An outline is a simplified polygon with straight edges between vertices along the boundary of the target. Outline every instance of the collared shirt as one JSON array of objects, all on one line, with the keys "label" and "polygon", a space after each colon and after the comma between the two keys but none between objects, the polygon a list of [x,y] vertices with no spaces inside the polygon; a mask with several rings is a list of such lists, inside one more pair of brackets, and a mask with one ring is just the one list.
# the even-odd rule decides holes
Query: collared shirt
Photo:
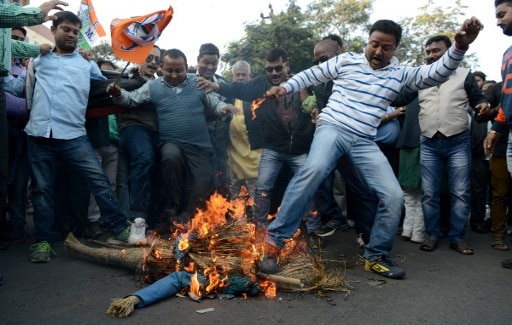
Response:
[{"label": "collared shirt", "polygon": [[36,57],[39,53],[39,46],[35,44],[30,44],[17,41],[11,41],[11,27],[18,26],[29,26],[41,24],[43,21],[43,17],[41,9],[36,7],[23,7],[17,3],[11,3],[7,0],[0,0],[0,76],[7,76],[8,74],[12,56],[17,57]]},{"label": "collared shirt", "polygon": [[[98,80],[106,80],[95,62],[86,60],[76,51],[70,54],[59,55],[53,52],[46,54],[35,59],[33,63],[36,79],[33,91],[30,118],[25,130],[27,134],[33,136],[60,139],[74,139],[81,136],[86,135],[85,124],[85,114],[87,106],[91,79]],[[27,96],[31,95],[27,90]]]}]

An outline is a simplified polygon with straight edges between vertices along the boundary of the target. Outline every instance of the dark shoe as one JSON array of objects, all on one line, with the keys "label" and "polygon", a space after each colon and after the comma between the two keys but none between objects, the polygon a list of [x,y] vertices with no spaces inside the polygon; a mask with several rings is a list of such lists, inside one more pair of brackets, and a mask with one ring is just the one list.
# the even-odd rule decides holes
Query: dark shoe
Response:
[{"label": "dark shoe", "polygon": [[319,236],[314,233],[310,233],[309,235],[308,233],[308,244],[312,250],[317,250],[321,249],[325,247],[325,245],[323,237]]},{"label": "dark shoe", "polygon": [[103,232],[101,228],[97,222],[92,222],[81,228],[76,230],[75,232],[75,236],[80,237],[82,237],[86,239],[96,239],[101,236]]},{"label": "dark shoe", "polygon": [[315,232],[315,234],[321,237],[326,237],[332,235],[338,228],[342,231],[344,231],[348,230],[350,226],[346,220],[345,221],[341,221],[334,219],[332,219],[318,229]]},{"label": "dark shoe", "polygon": [[50,262],[52,252],[55,256],[56,255],[51,246],[47,241],[42,241],[31,246],[31,262],[36,263],[46,263]]},{"label": "dark shoe", "polygon": [[451,248],[464,255],[470,255],[474,254],[474,251],[465,241],[461,240],[456,242],[450,243],[450,248]]},{"label": "dark shoe", "polygon": [[270,274],[274,274],[278,272],[278,260],[280,252],[280,249],[276,246],[265,241],[263,256],[259,264],[259,271],[265,273]]},{"label": "dark shoe", "polygon": [[512,269],[512,259],[506,259],[501,262],[502,267],[510,269]]},{"label": "dark shoe", "polygon": [[365,261],[365,265],[364,269],[368,272],[372,272],[389,278],[396,279],[402,279],[405,275],[405,271],[394,264],[389,258],[383,256],[376,260],[371,261],[367,259]]},{"label": "dark shoe", "polygon": [[420,247],[420,249],[424,251],[431,252],[435,250],[437,248],[438,240],[437,238],[430,236],[429,236]]},{"label": "dark shoe", "polygon": [[13,245],[24,243],[30,239],[30,237],[26,232],[22,232],[22,233],[15,234],[12,238],[10,238],[8,242]]}]

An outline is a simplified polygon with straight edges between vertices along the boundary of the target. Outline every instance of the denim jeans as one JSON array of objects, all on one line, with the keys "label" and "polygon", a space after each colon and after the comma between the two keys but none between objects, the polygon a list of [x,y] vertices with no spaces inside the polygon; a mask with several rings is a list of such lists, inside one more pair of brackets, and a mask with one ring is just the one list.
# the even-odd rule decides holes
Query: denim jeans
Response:
[{"label": "denim jeans", "polygon": [[141,125],[131,125],[121,129],[119,134],[120,148],[121,152],[129,159],[130,169],[129,167],[130,191],[130,210],[129,214],[131,218],[141,217],[146,219],[150,202],[150,196],[151,178],[155,165],[155,153],[157,149],[158,141],[158,133],[147,128]]},{"label": "denim jeans", "polygon": [[25,234],[24,228],[26,224],[25,211],[25,202],[27,190],[28,178],[30,171],[27,154],[27,134],[22,130],[10,124],[8,126],[9,156],[9,163],[8,194],[7,207],[9,218],[9,224],[14,228],[16,235],[21,235]]},{"label": "denim jeans", "polygon": [[281,153],[270,149],[264,148],[261,157],[258,169],[258,179],[256,183],[255,200],[255,212],[254,219],[257,227],[264,229],[269,225],[268,216],[270,209],[272,190],[275,184],[275,181],[283,164],[287,164],[295,175],[306,161],[307,155],[305,154],[295,154]]},{"label": "denim jeans", "polygon": [[126,227],[126,218],[117,211],[117,202],[109,182],[102,169],[96,154],[87,137],[83,136],[69,140],[63,140],[28,136],[28,155],[32,170],[32,200],[34,207],[34,221],[35,229],[34,236],[35,242],[46,241],[53,241],[52,229],[54,218],[54,205],[53,196],[56,171],[55,167],[58,159],[65,161],[71,165],[86,181],[100,208],[101,214],[101,219],[115,235],[119,233]]},{"label": "denim jeans", "polygon": [[376,193],[379,203],[369,241],[365,249],[365,258],[372,260],[389,255],[393,245],[400,220],[403,203],[403,193],[388,161],[373,140],[362,138],[339,126],[325,122],[317,126],[311,148],[304,167],[294,176],[286,190],[281,207],[276,218],[269,226],[267,230],[267,242],[283,248],[284,240],[292,236],[300,224],[302,216],[320,184],[335,168],[339,159],[343,156],[349,155],[358,170],[372,192]]},{"label": "denim jeans", "polygon": [[[117,186],[116,182],[117,180],[118,158],[118,147],[112,144],[107,147],[100,147],[95,150],[103,170],[105,174],[108,178],[112,189],[115,193]],[[99,208],[93,195],[90,195],[89,205],[88,210],[88,219],[90,222],[94,222],[98,221],[100,217],[100,213]],[[119,208],[117,209],[121,212]]]},{"label": "denim jeans", "polygon": [[471,145],[470,132],[468,130],[445,139],[420,137],[420,159],[422,190],[422,206],[425,222],[425,228],[428,235],[440,239],[442,235],[440,228],[440,196],[443,173],[446,168],[448,180],[448,187],[451,199],[449,239],[450,244],[462,240],[465,233],[465,228],[470,215],[471,167]]}]

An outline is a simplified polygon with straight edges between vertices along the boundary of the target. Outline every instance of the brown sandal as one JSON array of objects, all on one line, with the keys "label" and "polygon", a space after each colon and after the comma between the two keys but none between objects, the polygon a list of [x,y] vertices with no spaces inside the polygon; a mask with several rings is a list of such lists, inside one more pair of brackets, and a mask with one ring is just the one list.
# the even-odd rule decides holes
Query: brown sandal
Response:
[{"label": "brown sandal", "polygon": [[419,248],[424,251],[430,252],[434,251],[437,247],[438,241],[438,239],[434,237],[428,237]]},{"label": "brown sandal", "polygon": [[502,251],[506,251],[509,250],[509,247],[504,240],[504,238],[500,236],[494,236],[492,237],[491,246],[492,248],[498,250]]},{"label": "brown sandal", "polygon": [[464,255],[470,255],[474,254],[474,251],[465,241],[461,240],[460,241],[454,242],[450,244],[450,248],[451,248]]}]

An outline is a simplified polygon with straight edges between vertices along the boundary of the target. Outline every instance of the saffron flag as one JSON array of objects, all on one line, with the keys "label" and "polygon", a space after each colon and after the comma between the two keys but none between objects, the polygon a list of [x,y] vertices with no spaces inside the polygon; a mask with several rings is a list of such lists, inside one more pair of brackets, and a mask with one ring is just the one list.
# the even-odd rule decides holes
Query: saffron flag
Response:
[{"label": "saffron flag", "polygon": [[162,32],[172,19],[173,13],[173,9],[170,5],[169,9],[159,11],[143,16],[139,16],[126,19],[113,19],[110,26],[111,30],[112,47],[114,54],[119,58],[134,63],[143,64],[146,58],[150,53],[155,43],[160,37]]},{"label": "saffron flag", "polygon": [[82,0],[79,7],[78,16],[82,23],[82,27],[80,31],[79,40],[79,47],[85,50],[89,50],[93,45],[96,40],[100,37],[106,36],[105,32],[98,20],[92,4],[92,0]]}]

